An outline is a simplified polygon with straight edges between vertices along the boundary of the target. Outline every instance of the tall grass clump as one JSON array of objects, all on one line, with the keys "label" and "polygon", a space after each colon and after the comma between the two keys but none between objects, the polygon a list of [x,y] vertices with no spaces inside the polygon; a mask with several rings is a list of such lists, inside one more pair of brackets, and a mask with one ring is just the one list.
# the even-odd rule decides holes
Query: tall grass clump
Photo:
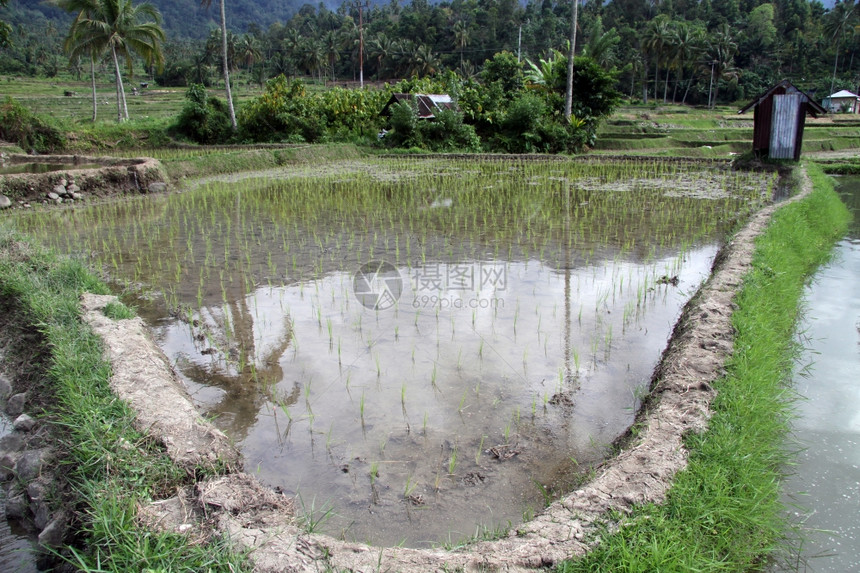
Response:
[{"label": "tall grass clump", "polygon": [[[65,480],[65,489],[74,498],[71,503],[81,549],[69,548],[68,559],[79,569],[113,571],[148,569],[168,571],[181,570],[234,571],[244,567],[242,558],[233,554],[225,543],[217,541],[207,545],[194,544],[182,535],[144,530],[135,522],[137,504],[172,495],[178,486],[194,478],[170,461],[161,445],[133,428],[134,413],[109,390],[110,364],[104,359],[101,341],[81,320],[79,298],[84,291],[106,295],[108,289],[79,262],[63,258],[31,245],[22,236],[0,228],[0,298],[29,325],[36,330],[46,351],[45,363],[36,367],[44,370],[46,386],[38,389],[48,424],[52,427],[59,452],[58,474]],[[211,470],[199,468],[194,472],[199,477]],[[125,308],[120,314],[127,316],[129,309]]]},{"label": "tall grass clump", "polygon": [[706,432],[688,436],[685,443],[690,453],[688,467],[678,474],[664,504],[641,506],[619,520],[623,526],[613,533],[606,532],[599,546],[587,556],[561,564],[559,572],[741,571],[758,570],[767,559],[785,549],[789,542],[785,509],[780,500],[780,485],[792,456],[786,445],[792,411],[792,393],[787,386],[798,349],[794,336],[803,289],[809,276],[827,259],[833,243],[844,233],[850,215],[818,166],[808,167],[815,188],[809,197],[777,210],[767,231],[757,240],[753,265],[736,300],[734,353],[726,365],[726,376],[715,383],[717,395],[712,405],[713,414]]}]

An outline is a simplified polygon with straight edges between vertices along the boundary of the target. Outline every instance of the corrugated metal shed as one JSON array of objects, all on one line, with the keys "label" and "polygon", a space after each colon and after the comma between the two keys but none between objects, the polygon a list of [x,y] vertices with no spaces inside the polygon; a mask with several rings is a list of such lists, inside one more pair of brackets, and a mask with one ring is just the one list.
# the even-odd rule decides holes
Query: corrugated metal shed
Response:
[{"label": "corrugated metal shed", "polygon": [[826,114],[826,110],[808,95],[791,84],[789,80],[783,80],[738,111],[739,115],[754,107],[754,123],[753,150],[757,154],[776,159],[790,159],[799,160],[802,147],[802,139],[806,115]]},{"label": "corrugated metal shed", "polygon": [[457,105],[449,95],[445,94],[424,94],[394,93],[386,104],[381,113],[387,116],[390,106],[397,102],[417,100],[418,116],[419,119],[431,119],[435,118],[435,113],[444,109],[448,109],[457,110]]}]

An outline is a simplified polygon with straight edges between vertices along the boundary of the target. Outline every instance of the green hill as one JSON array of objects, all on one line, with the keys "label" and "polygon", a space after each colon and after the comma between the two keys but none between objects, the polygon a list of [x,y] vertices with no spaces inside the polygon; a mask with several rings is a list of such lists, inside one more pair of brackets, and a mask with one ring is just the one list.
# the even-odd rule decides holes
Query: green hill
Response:
[{"label": "green hill", "polygon": [[[185,38],[202,38],[207,36],[210,29],[217,26],[219,20],[218,1],[214,0],[208,9],[201,7],[199,0],[148,0],[160,10],[163,18],[163,26],[169,37],[174,39]],[[252,22],[263,29],[275,22],[287,22],[308,0],[227,0],[226,7],[228,26],[236,32],[244,33]],[[60,30],[64,30],[72,17],[48,0],[12,0],[6,8],[0,8],[0,19],[9,23],[15,28],[19,26],[30,27],[43,25],[47,19],[56,21]],[[339,2],[322,2],[333,10],[337,8]]]}]

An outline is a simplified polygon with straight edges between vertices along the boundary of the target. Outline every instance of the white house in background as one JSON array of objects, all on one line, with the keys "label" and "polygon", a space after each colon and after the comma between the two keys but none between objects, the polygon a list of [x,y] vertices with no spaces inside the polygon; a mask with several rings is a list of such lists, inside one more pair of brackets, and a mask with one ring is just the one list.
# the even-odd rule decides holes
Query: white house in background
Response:
[{"label": "white house in background", "polygon": [[846,90],[842,90],[829,96],[822,101],[822,106],[832,113],[860,113],[860,96]]}]

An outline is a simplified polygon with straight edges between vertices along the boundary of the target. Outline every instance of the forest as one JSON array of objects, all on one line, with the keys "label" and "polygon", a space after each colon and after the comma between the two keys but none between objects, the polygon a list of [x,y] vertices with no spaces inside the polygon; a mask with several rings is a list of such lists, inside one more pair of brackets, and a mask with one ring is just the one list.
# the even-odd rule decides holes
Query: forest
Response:
[{"label": "forest", "polygon": [[[785,76],[823,98],[830,89],[856,89],[858,81],[854,58],[860,39],[854,30],[860,19],[853,1],[838,1],[829,9],[819,1],[701,0],[588,0],[580,4],[576,54],[589,55],[605,67],[617,66],[619,89],[628,96],[691,103],[705,103],[712,71],[720,101],[735,101],[749,98]],[[325,3],[276,7],[260,2],[225,0],[231,66],[243,70],[260,82],[280,74],[344,81],[358,81],[360,38],[363,34],[364,78],[380,80],[429,75],[449,68],[466,77],[475,75],[492,55],[506,50],[536,63],[553,49],[563,50],[570,36],[571,3],[552,0],[458,0],[435,3],[419,0],[372,5],[362,10],[363,30],[359,33],[358,2],[345,2],[330,10]],[[0,20],[9,23],[8,41],[0,53],[0,74],[51,75],[76,64],[62,56],[61,45],[71,18],[51,3],[12,0],[0,10]],[[184,2],[153,2],[162,14],[162,26],[168,34],[164,47],[166,65],[157,80],[166,85],[208,83],[218,77],[217,5],[206,10],[193,0]],[[280,10],[285,20],[274,20]]]},{"label": "forest", "polygon": [[[347,1],[332,9],[323,3],[279,8],[288,18],[277,20],[275,8],[255,17],[245,1],[226,0],[226,50],[218,23],[218,2],[152,3],[159,27],[167,32],[158,47],[158,65],[134,58],[134,66],[161,86],[218,86],[228,70],[234,81],[266,89],[267,83],[283,75],[284,81],[266,90],[297,94],[303,86],[286,87],[286,81],[352,89],[367,81],[379,88],[405,81],[398,89],[444,90],[456,93],[463,115],[454,119],[471,125],[482,139],[501,141],[504,120],[512,118],[507,106],[516,100],[533,133],[537,130],[535,116],[558,114],[571,38],[575,31],[575,51],[592,83],[577,88],[583,96],[604,100],[598,113],[590,101],[572,112],[582,126],[561,124],[568,137],[546,123],[535,152],[578,148],[592,140],[596,123],[620,101],[710,105],[748,100],[784,77],[819,99],[841,89],[855,90],[859,82],[855,54],[859,45],[860,13],[853,1],[841,0],[828,7],[816,0],[724,0],[587,0],[578,4],[548,0],[457,0],[434,3],[423,0],[377,4]],[[87,58],[63,50],[72,15],[55,6],[8,0],[0,3],[0,21],[5,22],[0,57],[0,74],[51,77],[69,73],[80,80],[90,72]],[[322,125],[332,110],[324,109],[305,122],[290,111],[293,130],[282,137],[245,130],[245,140],[324,140]],[[246,114],[284,112],[265,107],[263,99],[246,106]],[[199,111],[207,111],[205,94],[188,92]],[[200,141],[224,138],[210,132],[190,136]],[[377,114],[387,95],[370,98]],[[107,56],[98,62],[109,74],[113,69]],[[208,115],[221,113],[216,100]],[[597,83],[608,91],[592,92]]]}]

